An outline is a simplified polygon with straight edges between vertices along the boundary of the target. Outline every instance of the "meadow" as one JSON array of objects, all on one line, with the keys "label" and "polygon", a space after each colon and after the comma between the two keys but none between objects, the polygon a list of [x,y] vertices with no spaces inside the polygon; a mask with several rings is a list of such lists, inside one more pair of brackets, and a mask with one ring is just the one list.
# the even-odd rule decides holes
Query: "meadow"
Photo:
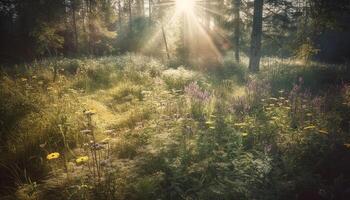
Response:
[{"label": "meadow", "polygon": [[300,199],[350,199],[350,92],[350,67],[345,65],[336,65],[269,58],[262,64],[260,73],[249,73],[245,62],[238,64],[230,58],[211,68],[204,69],[188,66],[179,66],[137,54],[127,54],[120,56],[89,58],[51,58],[1,69],[0,77],[0,199],[39,200],[52,199],[73,200],[118,199],[122,200],[143,199]]}]

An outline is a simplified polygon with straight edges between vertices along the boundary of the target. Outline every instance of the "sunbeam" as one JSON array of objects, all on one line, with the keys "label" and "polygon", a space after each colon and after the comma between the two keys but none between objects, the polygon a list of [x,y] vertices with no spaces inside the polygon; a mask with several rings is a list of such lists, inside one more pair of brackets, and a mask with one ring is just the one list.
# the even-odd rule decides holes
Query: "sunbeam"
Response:
[{"label": "sunbeam", "polygon": [[193,12],[194,10],[195,3],[194,0],[176,0],[175,5],[176,3],[176,10],[182,12],[187,12],[185,13]]},{"label": "sunbeam", "polygon": [[[207,19],[209,24],[214,23],[213,18],[206,18],[207,14],[214,14],[223,18],[223,15],[213,10],[205,8],[206,2],[195,0],[174,0],[176,1],[171,1],[153,4],[155,8],[167,8],[166,12],[164,12],[161,18],[153,22],[157,24],[147,40],[140,49],[140,52],[148,53],[152,55],[162,51],[161,56],[165,52],[171,55],[170,57],[176,57],[180,55],[177,46],[182,43],[185,53],[186,51],[188,61],[192,63],[197,63],[203,60],[209,61],[200,65],[204,66],[214,62],[216,63],[222,61],[221,49],[229,43],[229,36],[222,33],[218,29],[213,30],[208,27],[202,19]],[[165,49],[166,45],[168,49]]]}]

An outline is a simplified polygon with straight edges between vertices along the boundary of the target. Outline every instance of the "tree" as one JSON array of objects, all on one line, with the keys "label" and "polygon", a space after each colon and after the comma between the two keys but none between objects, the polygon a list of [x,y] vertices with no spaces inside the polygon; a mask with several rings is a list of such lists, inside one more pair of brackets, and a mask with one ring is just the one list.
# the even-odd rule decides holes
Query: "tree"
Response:
[{"label": "tree", "polygon": [[240,63],[240,12],[241,0],[234,0],[234,34],[234,38],[235,54],[235,58],[236,62]]},{"label": "tree", "polygon": [[251,38],[250,56],[249,63],[249,70],[253,72],[255,72],[259,71],[260,60],[261,56],[261,50],[262,30],[263,11],[263,7],[264,1],[262,0],[255,0],[254,3],[253,25],[252,29]]},{"label": "tree", "polygon": [[129,23],[129,30],[131,35],[132,33],[132,25],[133,27],[132,22],[133,18],[132,17],[132,0],[128,0],[128,9]]},{"label": "tree", "polygon": [[80,4],[80,0],[71,0],[70,3],[70,7],[72,15],[72,19],[74,35],[74,45],[75,53],[78,53],[79,49],[79,40],[77,23],[77,19],[76,14]]}]

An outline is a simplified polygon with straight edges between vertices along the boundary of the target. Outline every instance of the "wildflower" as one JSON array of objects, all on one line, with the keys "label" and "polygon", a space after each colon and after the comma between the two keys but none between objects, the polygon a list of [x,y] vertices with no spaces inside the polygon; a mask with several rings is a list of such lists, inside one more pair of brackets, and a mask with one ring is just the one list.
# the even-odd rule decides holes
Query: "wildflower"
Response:
[{"label": "wildflower", "polygon": [[214,126],[210,126],[209,129],[215,129],[215,127]]},{"label": "wildflower", "polygon": [[196,82],[193,82],[186,86],[184,90],[186,95],[187,95],[193,99],[203,102],[209,102],[211,98],[211,94],[207,91],[206,90],[202,90]]},{"label": "wildflower", "polygon": [[59,158],[60,154],[57,152],[52,153],[48,154],[46,158],[48,159],[46,160],[51,160]]},{"label": "wildflower", "polygon": [[328,134],[328,132],[324,130],[318,130],[319,132],[324,134]]},{"label": "wildflower", "polygon": [[245,137],[249,134],[247,133],[243,133],[241,134],[243,138],[244,137]]},{"label": "wildflower", "polygon": [[312,125],[302,128],[305,130],[308,130],[316,128],[316,126]]},{"label": "wildflower", "polygon": [[85,163],[89,160],[88,156],[82,156],[76,159],[76,163],[79,164]]}]

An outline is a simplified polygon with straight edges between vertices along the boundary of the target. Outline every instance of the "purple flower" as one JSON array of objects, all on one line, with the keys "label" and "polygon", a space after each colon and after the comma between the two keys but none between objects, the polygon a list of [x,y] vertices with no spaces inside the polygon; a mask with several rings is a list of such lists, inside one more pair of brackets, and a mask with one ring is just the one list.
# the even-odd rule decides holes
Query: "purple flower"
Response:
[{"label": "purple flower", "polygon": [[184,90],[186,95],[190,97],[192,99],[202,102],[209,102],[211,98],[211,94],[207,91],[205,90],[201,90],[201,89],[196,82],[193,82],[186,86]]}]

